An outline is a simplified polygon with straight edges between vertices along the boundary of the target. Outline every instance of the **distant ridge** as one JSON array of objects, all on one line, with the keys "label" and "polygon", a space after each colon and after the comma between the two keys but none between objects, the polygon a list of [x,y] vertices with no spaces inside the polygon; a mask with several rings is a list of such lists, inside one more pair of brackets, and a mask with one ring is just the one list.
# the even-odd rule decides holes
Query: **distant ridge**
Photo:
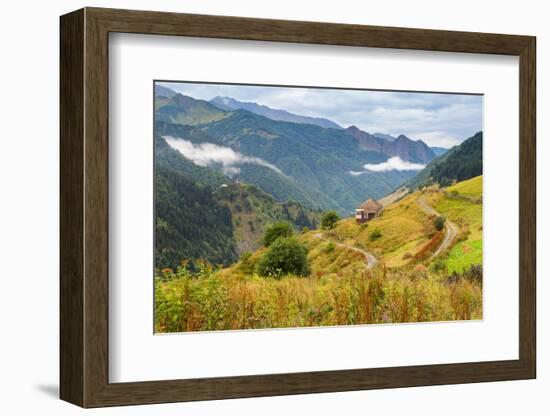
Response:
[{"label": "distant ridge", "polygon": [[323,118],[305,116],[299,115],[283,110],[270,108],[270,107],[252,102],[243,102],[230,97],[222,97],[218,96],[209,101],[212,104],[225,111],[232,111],[242,109],[271,119],[277,121],[282,121],[306,124],[311,124],[326,128],[342,129],[342,127],[333,121]]},{"label": "distant ridge", "polygon": [[413,140],[404,135],[400,135],[396,138],[390,136],[393,140],[389,140],[380,136],[389,136],[378,133],[373,135],[362,130],[355,126],[351,126],[344,130],[346,133],[355,138],[362,149],[380,152],[390,156],[399,156],[402,160],[418,163],[427,163],[434,159],[436,155],[428,145],[421,140]]},{"label": "distant ridge", "polygon": [[174,92],[167,88],[157,85],[156,84],[155,89],[156,100],[155,102],[156,120],[183,125],[194,125],[207,123],[225,118],[231,113],[225,111],[207,101],[193,98],[189,96]]},{"label": "distant ridge", "polygon": [[158,97],[164,97],[169,98],[177,94],[177,92],[173,91],[173,90],[158,84],[155,84],[155,96]]},{"label": "distant ridge", "polygon": [[396,140],[396,137],[388,134],[380,133],[375,133],[372,135],[378,138],[386,140],[391,142]]}]

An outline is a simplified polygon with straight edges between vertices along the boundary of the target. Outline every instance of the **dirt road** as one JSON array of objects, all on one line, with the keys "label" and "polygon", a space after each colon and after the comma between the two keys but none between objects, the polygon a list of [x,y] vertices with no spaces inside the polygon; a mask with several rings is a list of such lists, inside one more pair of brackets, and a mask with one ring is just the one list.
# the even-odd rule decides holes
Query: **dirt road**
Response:
[{"label": "dirt road", "polygon": [[[456,237],[458,233],[458,229],[457,225],[452,222],[448,219],[446,219],[445,224],[445,236],[443,240],[439,246],[434,252],[430,258],[436,257],[449,248]],[[418,205],[426,214],[430,215],[443,216],[438,212],[431,206],[427,202],[424,197],[420,197],[416,201]]]},{"label": "dirt road", "polygon": [[316,233],[315,237],[331,242],[337,246],[362,254],[365,260],[366,269],[372,269],[378,262],[377,258],[371,253],[357,247],[352,246],[344,243],[335,242],[325,237],[324,237],[322,233]]}]

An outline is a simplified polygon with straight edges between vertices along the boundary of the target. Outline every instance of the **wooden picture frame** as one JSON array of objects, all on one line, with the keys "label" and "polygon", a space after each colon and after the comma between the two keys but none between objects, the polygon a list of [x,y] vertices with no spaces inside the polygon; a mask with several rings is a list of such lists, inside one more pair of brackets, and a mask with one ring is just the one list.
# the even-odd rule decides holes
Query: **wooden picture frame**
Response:
[{"label": "wooden picture frame", "polygon": [[[61,149],[60,342],[60,395],[62,399],[83,407],[94,407],[312,393],[525,379],[536,378],[536,253],[536,151],[535,147],[536,109],[536,41],[534,37],[524,36],[307,22],[91,8],[86,8],[61,16],[60,63],[61,67],[60,120]],[[108,36],[110,32],[305,43],[490,54],[519,56],[520,181],[519,326],[519,359],[515,360],[348,370],[124,383],[110,383],[108,377],[108,120]]]}]

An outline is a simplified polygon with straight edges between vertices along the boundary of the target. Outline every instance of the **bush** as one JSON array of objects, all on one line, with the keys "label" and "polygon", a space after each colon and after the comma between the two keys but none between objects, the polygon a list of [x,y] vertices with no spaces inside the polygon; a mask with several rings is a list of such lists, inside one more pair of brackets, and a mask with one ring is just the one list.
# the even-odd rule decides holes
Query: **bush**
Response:
[{"label": "bush", "polygon": [[382,237],[382,234],[380,230],[379,229],[375,229],[370,233],[369,238],[370,241],[375,241]]},{"label": "bush", "polygon": [[325,253],[329,253],[333,252],[336,246],[333,242],[328,242],[324,248]]},{"label": "bush", "polygon": [[263,241],[264,246],[269,247],[273,242],[279,238],[292,237],[293,231],[291,224],[287,222],[279,222],[269,225],[266,230],[264,234]]},{"label": "bush", "polygon": [[326,230],[333,229],[335,226],[338,220],[340,219],[338,215],[335,211],[327,211],[323,216],[321,222],[322,228]]},{"label": "bush", "polygon": [[240,259],[240,267],[239,265],[240,270],[247,274],[252,274],[254,270],[254,263],[251,258],[252,254],[249,252],[245,252],[241,254]]},{"label": "bush", "polygon": [[444,227],[444,223],[445,225],[446,218],[441,216],[439,216],[435,218],[434,223],[435,226],[438,231],[441,231]]},{"label": "bush", "polygon": [[280,278],[282,276],[289,274],[293,274],[299,276],[306,276],[310,274],[310,270],[307,255],[307,249],[294,238],[278,238],[273,242],[266,253],[262,257],[258,265],[257,271],[260,276],[268,276]]},{"label": "bush", "polygon": [[302,228],[302,234],[304,234],[310,231],[309,227],[305,226]]},{"label": "bush", "polygon": [[440,259],[437,259],[437,260],[433,262],[431,266],[431,270],[435,272],[446,272],[447,270],[447,266],[444,260]]},{"label": "bush", "polygon": [[471,265],[469,269],[466,269],[463,273],[463,277],[470,281],[475,282],[479,283],[477,284],[482,284],[483,278],[483,274],[482,265],[478,264],[479,265]]}]

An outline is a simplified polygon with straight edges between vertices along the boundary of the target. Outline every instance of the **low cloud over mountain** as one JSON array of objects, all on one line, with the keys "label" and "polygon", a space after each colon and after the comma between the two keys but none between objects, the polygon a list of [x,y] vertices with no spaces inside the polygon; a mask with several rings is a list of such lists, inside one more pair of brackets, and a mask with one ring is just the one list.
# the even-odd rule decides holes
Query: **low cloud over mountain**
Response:
[{"label": "low cloud over mountain", "polygon": [[164,139],[172,148],[178,151],[197,165],[205,167],[216,165],[221,165],[223,172],[229,176],[233,176],[240,173],[239,165],[252,164],[267,167],[283,175],[283,172],[272,164],[260,158],[254,157],[246,156],[228,147],[218,145],[210,143],[205,143],[195,144],[189,141],[182,139],[178,139],[173,137],[165,136]]},{"label": "low cloud over mountain", "polygon": [[419,163],[413,163],[402,160],[399,156],[389,158],[386,162],[384,162],[377,164],[366,164],[363,166],[365,170],[363,171],[350,171],[349,173],[353,176],[358,176],[365,173],[370,172],[378,172],[401,171],[410,171],[421,170],[426,166]]}]

